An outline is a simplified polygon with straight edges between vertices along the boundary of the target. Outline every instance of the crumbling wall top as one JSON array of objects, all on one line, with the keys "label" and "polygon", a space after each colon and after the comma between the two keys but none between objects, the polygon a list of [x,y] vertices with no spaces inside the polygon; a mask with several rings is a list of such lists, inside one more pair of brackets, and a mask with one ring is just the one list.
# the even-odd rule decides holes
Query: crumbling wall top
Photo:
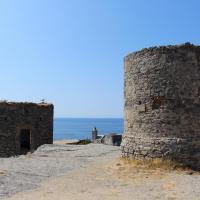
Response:
[{"label": "crumbling wall top", "polygon": [[140,56],[144,55],[148,53],[153,53],[158,52],[162,53],[169,52],[173,53],[172,52],[177,50],[178,49],[188,49],[186,50],[191,49],[191,50],[193,49],[194,51],[198,51],[200,54],[200,47],[199,45],[195,45],[188,42],[186,43],[185,43],[178,45],[159,46],[157,46],[146,48],[141,49],[141,50],[130,53],[125,57],[125,62],[127,59],[127,61],[134,56]]},{"label": "crumbling wall top", "polygon": [[51,103],[43,102],[39,103],[29,102],[16,102],[8,101],[2,100],[4,101],[0,101],[0,105],[9,106],[30,106],[45,107],[53,107],[53,104]]}]

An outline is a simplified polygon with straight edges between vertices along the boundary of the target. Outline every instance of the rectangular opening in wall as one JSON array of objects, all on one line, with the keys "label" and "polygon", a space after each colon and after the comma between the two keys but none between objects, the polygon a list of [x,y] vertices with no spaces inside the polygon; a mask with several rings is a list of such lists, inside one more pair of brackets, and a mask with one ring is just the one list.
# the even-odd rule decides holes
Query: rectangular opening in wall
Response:
[{"label": "rectangular opening in wall", "polygon": [[20,132],[20,152],[21,154],[25,154],[30,151],[31,143],[31,138],[30,140],[31,136],[31,132],[30,129],[22,129]]},{"label": "rectangular opening in wall", "polygon": [[152,99],[152,109],[154,110],[155,109],[159,109],[164,105],[165,97],[163,96],[153,96]]}]

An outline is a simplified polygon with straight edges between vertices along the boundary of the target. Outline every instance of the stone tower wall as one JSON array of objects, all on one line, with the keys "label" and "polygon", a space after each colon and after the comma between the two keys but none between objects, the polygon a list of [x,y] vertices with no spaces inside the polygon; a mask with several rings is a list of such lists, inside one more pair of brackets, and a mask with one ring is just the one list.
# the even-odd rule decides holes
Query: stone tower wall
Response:
[{"label": "stone tower wall", "polygon": [[144,49],[138,52],[128,55],[125,59],[125,81],[124,85],[125,91],[125,130],[121,146],[123,156],[129,156],[137,158],[167,158],[174,159],[187,165],[196,168],[200,169],[200,47],[185,43],[187,44],[176,46],[167,46]]},{"label": "stone tower wall", "polygon": [[24,103],[2,102],[0,104],[0,157],[5,157],[19,155],[21,150],[20,149],[20,131],[24,129],[30,130],[30,151],[37,149],[37,147],[43,144],[51,144],[53,141],[53,104],[44,104]]}]

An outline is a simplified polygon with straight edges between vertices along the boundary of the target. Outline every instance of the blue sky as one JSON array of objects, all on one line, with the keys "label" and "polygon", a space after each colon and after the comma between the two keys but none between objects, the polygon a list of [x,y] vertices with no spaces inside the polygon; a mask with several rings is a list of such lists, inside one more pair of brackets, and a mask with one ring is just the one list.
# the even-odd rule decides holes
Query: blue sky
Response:
[{"label": "blue sky", "polygon": [[195,44],[200,44],[200,28],[199,24],[200,14],[200,0],[96,0],[0,0],[0,99],[6,99],[10,101],[31,101],[38,102],[43,98],[55,104],[55,117],[123,117],[123,57],[129,53],[150,46],[183,43],[189,41]]}]

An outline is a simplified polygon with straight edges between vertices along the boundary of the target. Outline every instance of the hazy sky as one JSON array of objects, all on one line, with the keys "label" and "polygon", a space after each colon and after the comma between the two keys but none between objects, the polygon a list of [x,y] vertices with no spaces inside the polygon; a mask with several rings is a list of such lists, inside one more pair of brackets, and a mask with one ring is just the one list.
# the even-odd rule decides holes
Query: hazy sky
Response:
[{"label": "hazy sky", "polygon": [[160,45],[182,43],[189,41],[195,44],[200,44],[200,0],[0,0],[0,99],[6,99],[10,101],[33,101],[38,102],[43,98],[55,104],[55,117],[123,117],[123,57],[129,53],[145,47]]}]

